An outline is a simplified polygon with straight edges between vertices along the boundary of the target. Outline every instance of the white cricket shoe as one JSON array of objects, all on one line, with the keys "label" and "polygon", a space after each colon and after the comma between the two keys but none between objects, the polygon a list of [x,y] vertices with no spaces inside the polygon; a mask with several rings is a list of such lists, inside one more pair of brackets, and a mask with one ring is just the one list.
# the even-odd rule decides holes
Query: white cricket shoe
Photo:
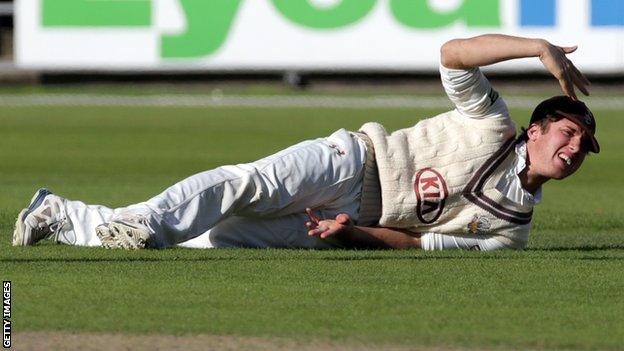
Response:
[{"label": "white cricket shoe", "polygon": [[30,202],[29,207],[22,210],[18,216],[15,225],[12,242],[13,246],[24,246],[33,245],[40,241],[53,236],[57,237],[60,230],[63,229],[67,222],[64,204],[64,199],[53,194],[47,189],[41,187],[34,195]]},{"label": "white cricket shoe", "polygon": [[145,218],[141,216],[133,216],[114,220],[112,222],[103,224],[96,227],[96,234],[100,240],[103,247],[111,249],[141,249],[153,247],[153,236],[150,229],[147,227]]}]

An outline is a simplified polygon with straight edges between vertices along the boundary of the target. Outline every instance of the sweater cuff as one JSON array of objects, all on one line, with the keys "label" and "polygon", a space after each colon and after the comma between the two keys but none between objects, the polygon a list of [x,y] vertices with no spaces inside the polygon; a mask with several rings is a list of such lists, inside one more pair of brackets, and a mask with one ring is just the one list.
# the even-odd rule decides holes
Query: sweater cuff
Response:
[{"label": "sweater cuff", "polygon": [[363,141],[366,146],[366,159],[365,163],[360,205],[358,220],[356,221],[356,225],[363,226],[376,226],[379,222],[381,215],[382,204],[381,199],[381,189],[373,144],[370,138],[365,133],[359,132],[352,132],[353,135]]}]

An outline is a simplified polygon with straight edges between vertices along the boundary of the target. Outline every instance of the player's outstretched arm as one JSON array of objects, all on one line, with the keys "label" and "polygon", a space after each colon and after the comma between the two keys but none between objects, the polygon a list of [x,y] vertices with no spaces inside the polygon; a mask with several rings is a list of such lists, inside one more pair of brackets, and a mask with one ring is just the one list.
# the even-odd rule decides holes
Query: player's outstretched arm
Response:
[{"label": "player's outstretched arm", "polygon": [[309,217],[310,221],[306,223],[308,230],[308,235],[323,238],[333,237],[351,247],[368,248],[402,249],[413,248],[421,248],[420,238],[413,233],[408,232],[395,229],[376,227],[368,227],[354,226],[348,215],[344,214],[337,215],[335,219],[322,219],[315,215],[309,207],[306,211]]},{"label": "player's outstretched arm", "polygon": [[444,67],[456,69],[466,69],[484,66],[512,59],[532,57],[538,57],[544,66],[558,81],[564,93],[573,99],[578,100],[574,89],[575,85],[584,95],[589,95],[588,87],[590,83],[587,79],[566,56],[575,51],[578,47],[563,47],[554,45],[543,39],[526,38],[495,34],[489,34],[466,39],[454,39],[444,44],[441,48],[441,62]]}]

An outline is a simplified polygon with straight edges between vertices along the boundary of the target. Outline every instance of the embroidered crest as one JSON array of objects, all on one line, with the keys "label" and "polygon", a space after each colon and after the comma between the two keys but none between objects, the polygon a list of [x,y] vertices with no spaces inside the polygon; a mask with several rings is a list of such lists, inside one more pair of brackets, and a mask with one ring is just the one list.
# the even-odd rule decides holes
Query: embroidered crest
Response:
[{"label": "embroidered crest", "polygon": [[467,226],[469,234],[470,233],[475,235],[478,234],[483,234],[487,232],[491,227],[491,223],[489,219],[486,217],[475,214],[472,219],[470,223]]}]

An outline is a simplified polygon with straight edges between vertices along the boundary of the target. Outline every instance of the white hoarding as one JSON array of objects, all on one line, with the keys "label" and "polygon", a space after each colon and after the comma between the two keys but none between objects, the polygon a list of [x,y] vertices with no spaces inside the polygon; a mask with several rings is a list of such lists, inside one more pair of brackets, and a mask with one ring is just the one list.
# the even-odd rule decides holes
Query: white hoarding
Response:
[{"label": "white hoarding", "polygon": [[[39,69],[160,70],[322,70],[427,71],[436,69],[440,45],[451,38],[472,36],[487,33],[498,33],[543,38],[560,45],[580,45],[572,59],[586,72],[624,73],[624,0],[16,0],[16,56],[19,67]],[[502,70],[539,69],[537,60],[522,60],[496,65]]]}]

